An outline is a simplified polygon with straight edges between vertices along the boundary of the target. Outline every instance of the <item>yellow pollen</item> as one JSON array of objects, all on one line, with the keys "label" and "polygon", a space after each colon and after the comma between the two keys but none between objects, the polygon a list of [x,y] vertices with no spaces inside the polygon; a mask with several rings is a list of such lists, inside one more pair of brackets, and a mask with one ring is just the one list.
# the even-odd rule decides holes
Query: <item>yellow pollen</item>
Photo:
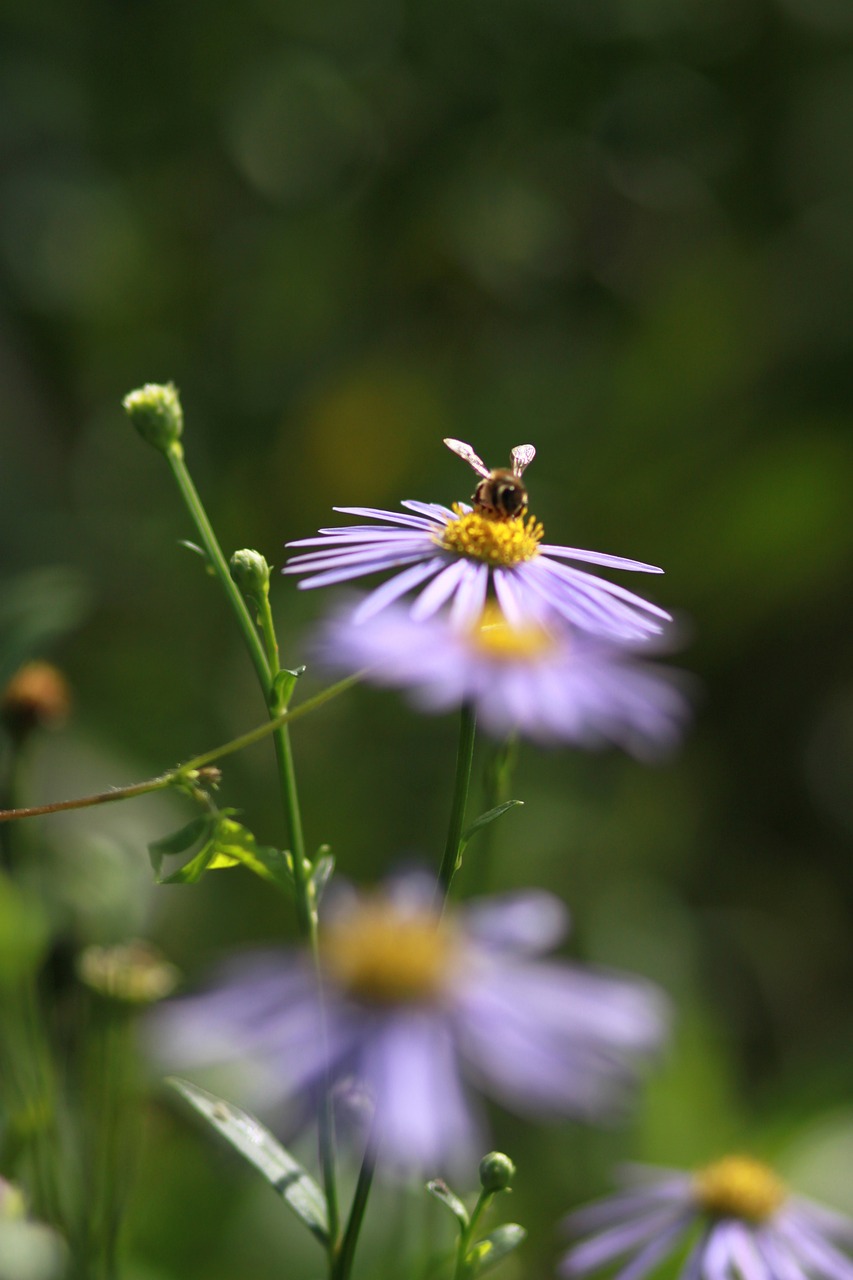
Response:
[{"label": "yellow pollen", "polygon": [[543,627],[534,622],[517,627],[510,626],[496,601],[490,600],[486,605],[480,619],[471,634],[474,647],[492,660],[505,661],[534,658],[551,649],[553,645],[553,639]]},{"label": "yellow pollen", "polygon": [[321,961],[328,974],[355,998],[369,1004],[389,1005],[428,1002],[440,996],[453,962],[453,938],[448,926],[430,912],[405,912],[385,898],[378,895],[364,901],[345,916],[327,926],[320,940]]},{"label": "yellow pollen", "polygon": [[786,1187],[770,1168],[749,1156],[733,1155],[712,1163],[694,1175],[693,1190],[695,1200],[704,1211],[714,1216],[738,1218],[754,1224],[761,1223],[772,1217],[788,1196]]},{"label": "yellow pollen", "polygon": [[538,553],[544,530],[541,523],[525,512],[510,519],[492,516],[476,510],[464,513],[457,503],[453,509],[458,518],[449,522],[436,539],[439,545],[452,552],[498,567],[510,567],[531,559]]}]

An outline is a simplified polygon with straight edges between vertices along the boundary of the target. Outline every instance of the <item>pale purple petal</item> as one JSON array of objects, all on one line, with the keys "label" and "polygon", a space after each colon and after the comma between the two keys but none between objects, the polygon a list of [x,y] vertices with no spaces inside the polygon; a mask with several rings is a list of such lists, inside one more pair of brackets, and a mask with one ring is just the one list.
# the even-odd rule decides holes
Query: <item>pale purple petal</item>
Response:
[{"label": "pale purple petal", "polygon": [[469,571],[467,562],[461,558],[448,564],[430,584],[421,591],[411,609],[410,616],[413,620],[421,621],[431,618],[447,601],[455,592],[463,579]]},{"label": "pale purple petal", "polygon": [[656,574],[663,574],[664,570],[656,566],[635,560],[603,553],[550,544],[541,544],[539,548],[540,553],[578,561],[592,563],[607,567],[632,571],[638,571]]},{"label": "pale purple petal", "polygon": [[674,1212],[671,1206],[630,1222],[622,1222],[577,1245],[566,1255],[562,1269],[564,1275],[581,1275],[597,1269],[620,1258],[638,1245],[644,1244],[653,1236],[660,1238],[660,1233],[665,1231],[668,1245],[670,1233],[674,1224],[676,1234],[682,1232],[689,1219],[682,1213],[677,1215],[674,1223]]},{"label": "pale purple petal", "polygon": [[440,1018],[414,1012],[387,1019],[367,1046],[361,1061],[361,1070],[375,1097],[379,1149],[383,1156],[403,1166],[434,1167],[473,1149],[474,1131],[463,1094],[452,1036]]},{"label": "pale purple petal", "polygon": [[464,906],[464,916],[467,931],[480,945],[497,950],[522,955],[537,955],[553,949],[566,937],[569,927],[569,914],[562,901],[546,891],[532,890],[484,899],[475,899]]},{"label": "pale purple petal", "polygon": [[377,614],[396,599],[438,572],[441,567],[440,561],[416,564],[384,583],[369,594],[354,613],[353,620],[356,624],[361,624]]}]

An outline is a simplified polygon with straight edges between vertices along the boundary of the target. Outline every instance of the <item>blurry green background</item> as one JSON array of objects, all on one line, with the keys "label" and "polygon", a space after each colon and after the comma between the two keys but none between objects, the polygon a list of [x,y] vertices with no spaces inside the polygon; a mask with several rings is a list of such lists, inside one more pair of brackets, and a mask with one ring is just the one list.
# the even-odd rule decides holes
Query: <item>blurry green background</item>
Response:
[{"label": "blurry green background", "polygon": [[[660,979],[679,1006],[673,1049],[632,1126],[604,1134],[495,1118],[495,1133],[520,1166],[512,1212],[533,1234],[515,1276],[551,1275],[556,1217],[578,1197],[604,1189],[613,1159],[700,1162],[733,1145],[770,1155],[807,1190],[853,1212],[853,948],[853,670],[851,666],[853,523],[853,12],[848,0],[270,0],[173,5],[161,0],[7,0],[0,36],[0,521],[5,652],[51,657],[68,673],[77,701],[72,723],[37,751],[28,786],[35,802],[145,777],[264,719],[248,662],[216,586],[177,541],[193,534],[161,460],[134,436],[118,408],[122,394],[145,381],[175,379],[184,397],[187,457],[226,550],[254,545],[279,567],[285,542],[331,522],[331,505],[467,498],[473,478],[440,438],[467,439],[492,464],[523,440],[536,443],[530,500],[550,539],[664,564],[649,593],[682,616],[684,666],[698,674],[696,726],[679,757],[652,769],[618,757],[523,750],[513,792],[526,801],[496,832],[490,887],[543,883],[566,898],[575,914],[575,953]],[[79,943],[146,933],[195,981],[229,945],[282,935],[281,904],[239,870],[190,888],[152,888],[144,846],[188,816],[179,802],[145,801],[44,821],[28,838],[42,845],[62,936]],[[330,842],[345,874],[370,880],[402,854],[438,858],[448,808],[456,723],[414,717],[395,695],[360,690],[297,726],[295,740],[309,843]],[[155,1100],[131,1214],[129,1280],[295,1276],[317,1257],[273,1197],[166,1098]],[[284,840],[269,750],[260,747],[228,764],[221,794],[265,843]],[[274,602],[287,662],[300,662],[308,629],[328,600],[275,575]],[[479,882],[473,845],[464,890]]]}]

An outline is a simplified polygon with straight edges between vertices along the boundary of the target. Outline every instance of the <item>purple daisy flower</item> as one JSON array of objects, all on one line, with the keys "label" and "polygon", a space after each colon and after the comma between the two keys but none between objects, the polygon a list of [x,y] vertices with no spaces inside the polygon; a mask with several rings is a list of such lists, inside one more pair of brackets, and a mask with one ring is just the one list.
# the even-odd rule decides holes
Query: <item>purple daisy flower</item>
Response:
[{"label": "purple daisy flower", "polygon": [[375,683],[405,689],[418,709],[441,713],[463,704],[472,704],[484,730],[503,738],[516,731],[543,743],[566,742],[590,748],[613,743],[640,757],[649,757],[676,744],[687,715],[687,703],[673,676],[633,657],[641,642],[617,644],[578,629],[552,615],[550,621],[532,614],[526,623],[511,626],[495,602],[489,602],[475,624],[466,628],[454,627],[445,613],[420,622],[398,604],[361,625],[354,625],[352,608],[331,617],[322,629],[317,646],[318,659],[333,670],[346,673],[362,671]]},{"label": "purple daisy flower", "polygon": [[159,1055],[173,1067],[249,1058],[265,1090],[259,1100],[269,1106],[312,1095],[330,1071],[333,1082],[345,1081],[366,1087],[375,1104],[374,1133],[384,1157],[394,1163],[435,1167],[470,1152],[476,1133],[467,1084],[522,1112],[589,1117],[607,1115],[622,1106],[635,1079],[638,1060],[657,1048],[663,1036],[667,1009],[661,993],[647,984],[539,956],[561,940],[567,925],[565,909],[552,895],[534,891],[478,902],[440,915],[434,903],[434,884],[428,877],[409,876],[372,895],[344,892],[325,914],[320,940],[326,1024],[321,1032],[314,968],[299,957],[266,955],[244,958],[215,990],[161,1007],[155,1024]]},{"label": "purple daisy flower", "polygon": [[564,1257],[559,1273],[566,1278],[587,1277],[600,1269],[618,1264],[615,1280],[642,1280],[666,1257],[692,1238],[680,1275],[685,1280],[853,1280],[853,1260],[845,1250],[853,1249],[853,1220],[792,1193],[769,1167],[751,1157],[733,1154],[692,1173],[635,1167],[627,1186],[614,1195],[576,1211],[566,1221],[571,1234],[587,1237]]},{"label": "purple daisy flower", "polygon": [[[365,621],[405,595],[416,594],[410,611],[414,619],[424,621],[449,603],[454,621],[466,626],[479,617],[488,597],[495,596],[507,618],[522,624],[545,605],[577,627],[619,639],[637,639],[660,632],[670,617],[664,610],[622,587],[571,565],[572,560],[622,570],[662,573],[658,567],[625,558],[543,542],[544,528],[526,509],[527,496],[519,476],[535,452],[530,445],[513,450],[513,471],[489,472],[469,447],[457,441],[445,441],[483,476],[471,505],[459,502],[450,509],[434,502],[404,501],[405,513],[358,507],[339,507],[334,510],[381,523],[320,529],[318,537],[294,541],[288,546],[320,548],[293,557],[282,572],[305,575],[299,587],[308,588],[337,584],[383,571],[393,575],[363,600],[355,621]],[[514,503],[506,500],[507,491],[516,497]]]}]

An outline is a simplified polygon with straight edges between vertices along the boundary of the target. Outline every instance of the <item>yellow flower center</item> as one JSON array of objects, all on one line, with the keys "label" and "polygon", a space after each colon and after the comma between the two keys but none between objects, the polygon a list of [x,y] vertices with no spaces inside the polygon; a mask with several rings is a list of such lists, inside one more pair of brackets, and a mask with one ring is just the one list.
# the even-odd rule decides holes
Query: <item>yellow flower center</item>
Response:
[{"label": "yellow flower center", "polygon": [[382,896],[378,895],[363,902],[340,919],[327,926],[321,938],[320,952],[323,965],[329,975],[355,998],[369,1004],[389,1005],[428,1002],[440,996],[453,961],[454,939],[448,926],[429,911],[405,912]]},{"label": "yellow flower center", "polygon": [[553,647],[553,639],[543,627],[533,621],[520,627],[513,627],[506,619],[497,602],[491,599],[486,605],[479,621],[472,630],[471,637],[474,647],[490,659],[500,661],[535,658]]},{"label": "yellow flower center", "polygon": [[452,507],[458,518],[449,522],[435,540],[446,550],[499,567],[510,567],[531,559],[538,553],[544,530],[541,523],[525,513],[509,519],[496,517],[477,510],[464,513],[457,503]]},{"label": "yellow flower center", "polygon": [[735,1155],[726,1157],[705,1167],[694,1175],[693,1191],[695,1200],[706,1213],[722,1217],[734,1217],[753,1223],[762,1223],[775,1213],[787,1197],[787,1188],[770,1168],[749,1156]]}]

